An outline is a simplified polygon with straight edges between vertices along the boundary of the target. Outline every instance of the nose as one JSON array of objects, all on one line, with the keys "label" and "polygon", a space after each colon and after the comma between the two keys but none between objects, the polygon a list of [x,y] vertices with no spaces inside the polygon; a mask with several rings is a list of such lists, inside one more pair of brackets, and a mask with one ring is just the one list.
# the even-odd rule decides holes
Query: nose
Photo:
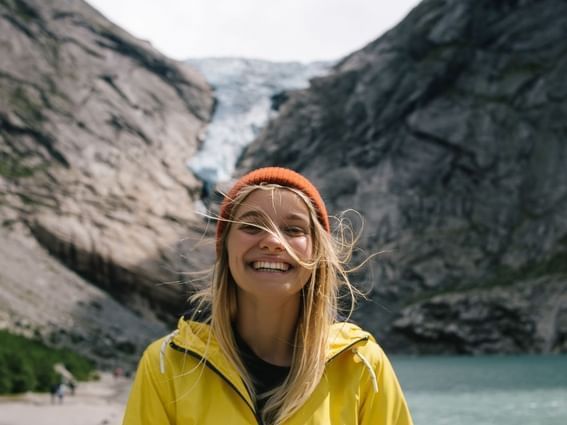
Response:
[{"label": "nose", "polygon": [[263,236],[260,242],[260,249],[266,249],[270,251],[281,251],[285,250],[284,246],[280,238],[277,234],[273,234],[270,232],[265,231]]}]

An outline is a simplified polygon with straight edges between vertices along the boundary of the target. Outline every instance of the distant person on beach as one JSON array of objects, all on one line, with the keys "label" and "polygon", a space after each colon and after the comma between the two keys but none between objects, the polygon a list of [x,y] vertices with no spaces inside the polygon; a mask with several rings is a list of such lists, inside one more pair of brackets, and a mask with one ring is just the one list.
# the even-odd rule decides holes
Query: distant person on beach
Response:
[{"label": "distant person on beach", "polygon": [[113,372],[113,376],[115,380],[116,379],[120,378],[124,375],[124,371],[123,368],[119,367],[116,367]]},{"label": "distant person on beach", "polygon": [[61,404],[62,404],[64,399],[65,393],[65,388],[64,384],[60,383],[56,385],[55,391],[55,395],[60,405]]},{"label": "distant person on beach", "polygon": [[58,383],[52,383],[50,387],[51,403],[53,404],[56,402],[58,391],[60,384]]},{"label": "distant person on beach", "polygon": [[70,380],[68,383],[68,386],[70,391],[70,395],[73,396],[75,395],[76,386],[76,382],[74,380]]},{"label": "distant person on beach", "polygon": [[336,231],[332,232],[324,202],[315,186],[303,176],[288,169],[271,167],[256,170],[239,179],[226,196],[220,208],[216,231],[216,258],[209,287],[190,298],[195,310],[179,320],[177,330],[150,345],[140,361],[124,417],[124,425],[242,424],[285,425],[321,424],[412,425],[412,420],[401,389],[390,362],[372,335],[352,323],[339,321],[338,294],[351,294],[353,304],[357,291],[350,283],[345,268],[353,249],[353,242],[345,239],[350,230],[339,220]]}]

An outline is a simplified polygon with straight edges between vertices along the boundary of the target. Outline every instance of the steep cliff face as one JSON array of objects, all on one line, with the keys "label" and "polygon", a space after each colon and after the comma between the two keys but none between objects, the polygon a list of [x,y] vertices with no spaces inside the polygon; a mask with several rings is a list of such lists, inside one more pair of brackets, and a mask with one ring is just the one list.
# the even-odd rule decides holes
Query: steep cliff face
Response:
[{"label": "steep cliff face", "polygon": [[[200,257],[209,258],[212,250],[206,247],[201,251],[183,251],[181,245],[193,245],[201,236],[202,230],[191,231],[202,221],[194,216],[192,204],[199,194],[200,184],[186,169],[185,163],[197,149],[200,132],[210,119],[213,103],[210,88],[201,75],[188,66],[169,60],[146,43],[136,39],[111,23],[82,0],[1,0],[0,5],[1,59],[0,66],[0,214],[4,243],[14,244],[8,238],[35,240],[76,273],[100,286],[142,315],[152,316],[152,307],[161,316],[179,314],[185,293],[177,283],[181,272],[192,268],[191,263],[204,264]],[[6,294],[17,279],[5,275],[0,284]]]},{"label": "steep cliff face", "polygon": [[35,338],[39,337],[48,344],[70,348],[96,361],[99,366],[110,368],[118,366],[131,368],[139,359],[139,355],[151,339],[164,335],[168,328],[153,317],[140,317],[103,291],[82,279],[53,258],[32,238],[24,234],[0,228],[0,328]]},{"label": "steep cliff face", "polygon": [[567,76],[567,2],[556,0],[528,1],[431,0],[420,3],[402,23],[379,39],[341,61],[331,76],[313,80],[311,89],[293,93],[278,116],[248,150],[239,167],[243,170],[269,163],[297,168],[318,183],[333,212],[355,207],[366,219],[361,244],[369,252],[384,251],[361,279],[372,288],[372,302],[361,307],[358,318],[381,338],[386,346],[402,351],[437,352],[526,352],[567,351],[567,148],[566,139]]}]

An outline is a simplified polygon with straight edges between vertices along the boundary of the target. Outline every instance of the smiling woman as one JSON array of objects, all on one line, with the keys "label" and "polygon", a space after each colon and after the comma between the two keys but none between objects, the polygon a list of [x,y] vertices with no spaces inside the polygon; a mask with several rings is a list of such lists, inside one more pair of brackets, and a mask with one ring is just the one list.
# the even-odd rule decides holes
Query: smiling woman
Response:
[{"label": "smiling woman", "polygon": [[211,286],[193,297],[198,306],[191,317],[182,318],[176,331],[149,346],[142,358],[126,411],[124,424],[274,424],[317,424],[411,425],[412,421],[406,403],[390,362],[372,336],[352,323],[338,321],[337,295],[342,285],[354,296],[356,291],[349,282],[344,266],[352,251],[352,245],[332,235],[325,205],[317,189],[304,177],[288,169],[270,167],[253,171],[240,179],[229,192],[221,206],[217,227],[217,254]]}]

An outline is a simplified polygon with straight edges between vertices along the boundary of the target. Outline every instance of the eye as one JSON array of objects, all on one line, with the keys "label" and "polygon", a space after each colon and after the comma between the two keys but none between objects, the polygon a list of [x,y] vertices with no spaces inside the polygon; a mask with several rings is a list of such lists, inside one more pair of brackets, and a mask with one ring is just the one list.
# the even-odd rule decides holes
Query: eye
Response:
[{"label": "eye", "polygon": [[287,235],[294,237],[302,236],[307,234],[307,230],[300,226],[286,226],[283,230],[283,232]]},{"label": "eye", "polygon": [[241,223],[238,225],[238,229],[246,233],[250,234],[254,234],[258,233],[262,230],[259,224],[249,223]]}]

